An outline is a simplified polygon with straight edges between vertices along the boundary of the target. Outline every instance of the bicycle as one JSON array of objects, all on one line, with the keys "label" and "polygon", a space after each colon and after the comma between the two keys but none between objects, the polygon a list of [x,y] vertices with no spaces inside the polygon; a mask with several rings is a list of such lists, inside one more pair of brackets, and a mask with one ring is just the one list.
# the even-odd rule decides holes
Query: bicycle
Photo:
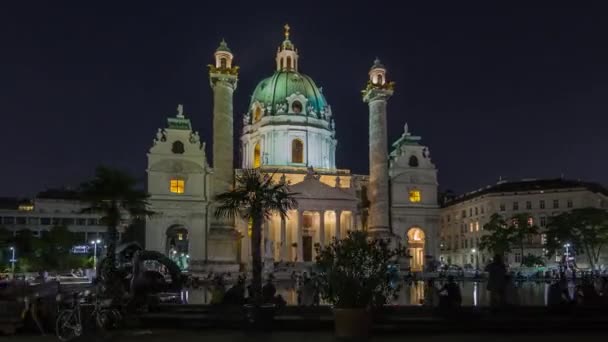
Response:
[{"label": "bicycle", "polygon": [[[79,293],[74,293],[72,307],[61,311],[58,316],[56,322],[56,334],[60,341],[69,341],[82,335],[84,331],[82,316],[81,303],[87,301]],[[96,298],[94,302],[94,309],[89,318],[94,318],[97,328],[103,331],[113,328],[117,328],[122,320],[122,315],[118,310],[102,305],[101,301]]]}]

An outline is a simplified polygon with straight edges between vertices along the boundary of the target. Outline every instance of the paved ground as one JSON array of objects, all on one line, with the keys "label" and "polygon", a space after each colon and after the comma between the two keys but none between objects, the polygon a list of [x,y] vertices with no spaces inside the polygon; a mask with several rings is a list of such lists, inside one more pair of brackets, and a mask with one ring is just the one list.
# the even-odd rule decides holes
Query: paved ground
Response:
[{"label": "paved ground", "polygon": [[[259,342],[331,342],[336,341],[330,332],[278,332],[269,334],[221,331],[147,331],[143,330],[127,332],[119,336],[109,336],[105,338],[89,336],[78,339],[78,342],[84,341],[89,342],[107,341],[118,342],[162,342],[166,341],[173,342]],[[473,334],[451,335],[417,334],[413,335],[407,334],[379,336],[372,337],[370,341],[387,342],[481,342],[538,342],[542,341],[559,342],[571,342],[576,339],[584,339],[588,341],[599,341],[605,339],[606,333],[588,334],[556,334],[532,334],[518,335],[514,334],[504,335]],[[34,342],[59,341],[54,336],[16,335],[6,340],[13,342]]]}]

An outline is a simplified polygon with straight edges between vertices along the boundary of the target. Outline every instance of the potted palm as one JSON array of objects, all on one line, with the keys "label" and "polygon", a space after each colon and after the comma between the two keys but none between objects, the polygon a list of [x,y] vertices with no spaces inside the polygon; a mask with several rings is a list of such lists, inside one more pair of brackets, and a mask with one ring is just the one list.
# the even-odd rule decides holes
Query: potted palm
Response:
[{"label": "potted palm", "polygon": [[218,217],[228,217],[233,218],[238,216],[251,223],[252,229],[251,235],[252,239],[251,249],[252,263],[252,281],[251,286],[253,298],[246,308],[249,322],[263,328],[272,318],[273,306],[263,302],[262,293],[262,267],[261,236],[263,222],[271,218],[273,214],[277,214],[284,219],[288,216],[288,211],[297,208],[297,202],[284,181],[274,182],[271,175],[261,173],[258,169],[246,169],[236,176],[236,185],[234,189],[228,192],[217,195],[216,200],[218,205],[214,214]]},{"label": "potted palm", "polygon": [[371,323],[371,309],[385,304],[388,298],[395,296],[398,290],[392,281],[391,271],[397,257],[405,251],[401,248],[391,248],[388,241],[375,239],[371,239],[365,231],[351,231],[343,241],[335,239],[326,247],[317,247],[316,263],[319,273],[319,289],[323,299],[334,306],[335,332],[336,337],[343,338],[364,337],[369,335]]}]

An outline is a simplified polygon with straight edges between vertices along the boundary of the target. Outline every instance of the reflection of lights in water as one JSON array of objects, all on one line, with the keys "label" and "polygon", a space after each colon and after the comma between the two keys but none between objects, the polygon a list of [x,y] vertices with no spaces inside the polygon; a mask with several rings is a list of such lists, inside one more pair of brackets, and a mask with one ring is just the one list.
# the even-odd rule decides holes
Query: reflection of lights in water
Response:
[{"label": "reflection of lights in water", "polygon": [[473,304],[474,306],[478,306],[478,282],[474,282],[473,287]]},{"label": "reflection of lights in water", "polygon": [[[391,305],[420,305],[421,301],[425,299],[426,285],[424,281],[416,281],[412,282],[399,282],[400,287],[397,298],[388,299]],[[458,283],[462,292],[462,305],[466,306],[485,307],[489,305],[489,296],[487,291],[485,282],[476,282],[467,281]],[[542,283],[526,282],[518,287],[518,291],[522,305],[542,306],[547,304],[547,297],[548,285]],[[190,304],[208,304],[211,299],[211,288],[205,285],[197,289],[185,289],[184,299]],[[285,282],[277,282],[275,284],[277,291],[286,301],[288,305],[297,305],[297,294],[291,283]],[[444,283],[440,281],[436,285],[439,289]],[[326,305],[328,304],[321,299],[321,305]],[[574,291],[573,287],[568,289]]]}]

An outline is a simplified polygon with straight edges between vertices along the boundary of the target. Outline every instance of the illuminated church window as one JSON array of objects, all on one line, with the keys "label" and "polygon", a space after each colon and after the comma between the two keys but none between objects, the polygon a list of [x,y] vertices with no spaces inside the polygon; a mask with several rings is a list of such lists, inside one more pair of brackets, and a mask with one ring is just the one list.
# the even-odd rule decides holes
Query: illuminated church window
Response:
[{"label": "illuminated church window", "polygon": [[222,69],[226,69],[227,65],[227,63],[226,58],[221,58],[220,61],[220,68]]},{"label": "illuminated church window", "polygon": [[172,145],[172,152],[176,154],[183,154],[184,152],[184,146],[182,142],[180,141],[175,141]]},{"label": "illuminated church window", "polygon": [[292,142],[291,148],[292,152],[292,163],[303,163],[303,144],[301,140],[299,139],[294,139]]},{"label": "illuminated church window", "polygon": [[185,189],[185,183],[183,179],[179,179],[175,178],[170,180],[170,192],[180,194],[184,193]]},{"label": "illuminated church window", "polygon": [[302,109],[302,104],[298,101],[294,101],[292,104],[292,111],[297,114],[297,113],[301,113]]},{"label": "illuminated church window", "polygon": [[288,70],[291,69],[291,63],[292,61],[290,56],[288,56],[287,59],[287,68]]},{"label": "illuminated church window", "polygon": [[260,167],[261,165],[261,149],[259,141],[255,146],[254,148],[253,163],[253,167],[256,168]]},{"label": "illuminated church window", "polygon": [[415,203],[420,202],[421,200],[421,194],[420,190],[410,190],[409,193],[409,198],[410,202]]},{"label": "illuminated church window", "polygon": [[383,79],[382,74],[378,74],[377,77],[377,84],[382,85],[383,83]]}]

